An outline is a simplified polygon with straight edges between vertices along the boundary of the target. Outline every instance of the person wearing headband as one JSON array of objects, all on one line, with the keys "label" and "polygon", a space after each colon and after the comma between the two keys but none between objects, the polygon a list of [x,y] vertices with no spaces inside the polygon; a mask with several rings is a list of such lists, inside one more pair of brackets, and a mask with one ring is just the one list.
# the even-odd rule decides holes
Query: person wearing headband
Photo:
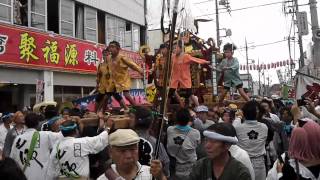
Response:
[{"label": "person wearing headband", "polygon": [[189,176],[189,180],[210,179],[228,180],[232,179],[243,180],[250,180],[252,179],[249,171],[247,167],[239,161],[234,158],[230,153],[229,150],[232,145],[237,144],[238,140],[234,133],[234,129],[232,125],[228,123],[216,123],[207,128],[203,133],[206,139],[205,146],[207,156],[197,161],[193,167],[191,172]]},{"label": "person wearing headband", "polygon": [[[44,180],[46,177],[46,172],[49,160],[50,152],[54,147],[54,144],[63,138],[62,134],[48,131],[37,131],[36,129],[38,128],[39,122],[43,120],[43,118],[41,115],[34,113],[28,113],[25,118],[25,124],[27,127],[26,131],[22,134],[17,136],[14,140],[12,147],[11,154],[10,152],[10,157],[16,161],[19,166],[24,172],[27,178],[27,179],[38,180]],[[34,151],[30,154],[27,152],[31,152],[31,148]]]},{"label": "person wearing headband", "polygon": [[208,107],[204,105],[201,105],[195,108],[196,113],[196,117],[193,123],[194,123],[194,128],[200,131],[201,133],[210,126],[216,122],[213,121],[208,119],[208,111],[209,111]]},{"label": "person wearing headband", "polygon": [[[176,46],[175,53],[172,57],[172,70],[170,84],[169,97],[175,97],[180,104],[182,104],[179,96],[175,93],[178,88],[183,92],[183,96],[187,101],[188,103],[189,98],[192,98],[191,99],[195,105],[195,106],[199,106],[199,103],[197,99],[192,93],[192,88],[191,90],[192,84],[191,77],[190,66],[192,63],[203,64],[209,64],[210,62],[205,60],[193,57],[190,55],[183,52],[183,41],[179,40]],[[188,105],[187,103],[185,104]]]},{"label": "person wearing headband", "polygon": [[245,101],[249,101],[250,99],[249,98],[243,89],[243,83],[241,79],[240,80],[239,67],[239,63],[237,59],[238,58],[233,57],[234,50],[236,50],[236,48],[233,44],[227,43],[223,48],[225,58],[221,61],[221,63],[217,66],[216,71],[220,72],[222,77],[222,72],[223,74],[223,88],[219,100],[220,103],[222,103],[225,97],[232,87],[236,87],[240,94],[244,99]]},{"label": "person wearing headband", "polygon": [[50,159],[47,172],[47,179],[53,179],[57,178],[62,179],[74,178],[81,179],[89,179],[89,154],[96,154],[103,150],[108,144],[108,132],[110,128],[106,127],[99,135],[93,137],[89,137],[77,138],[79,135],[78,126],[81,122],[81,120],[67,120],[63,122],[60,126],[60,130],[64,137],[63,139],[54,146],[52,151],[50,155]]},{"label": "person wearing headband", "polygon": [[[110,96],[114,96],[115,98],[126,111],[130,110],[125,104],[120,94],[122,91],[125,97],[130,103],[131,105],[135,106],[136,104],[132,98],[129,92],[131,85],[131,78],[128,69],[130,68],[142,75],[144,73],[143,69],[132,60],[125,56],[119,54],[120,50],[121,50],[119,42],[113,41],[109,43],[108,49],[110,53],[110,55],[106,57],[103,68],[98,71],[97,84],[99,94],[97,100],[103,100],[103,103],[97,108],[97,112],[99,112],[100,116],[103,114],[106,101]],[[103,96],[108,95],[105,97]]]}]

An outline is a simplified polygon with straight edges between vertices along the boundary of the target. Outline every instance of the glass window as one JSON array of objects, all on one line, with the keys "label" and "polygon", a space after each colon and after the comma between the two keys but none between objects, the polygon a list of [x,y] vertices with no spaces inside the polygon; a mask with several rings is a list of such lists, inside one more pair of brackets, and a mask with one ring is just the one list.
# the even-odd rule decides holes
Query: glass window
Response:
[{"label": "glass window", "polygon": [[74,27],[73,29],[74,23],[74,1],[68,0],[62,0],[60,1],[61,9],[61,31],[60,33],[65,35],[74,36]]},{"label": "glass window", "polygon": [[0,0],[0,21],[4,21],[11,22],[11,8],[12,10],[11,4],[11,0]]},{"label": "glass window", "polygon": [[97,42],[97,10],[89,7],[86,7],[85,10],[85,39],[88,40],[92,41]]},{"label": "glass window", "polygon": [[128,22],[126,24],[127,29],[126,27],[125,36],[125,46],[124,48],[128,50],[132,50],[132,35],[131,28],[131,24],[132,23]]},{"label": "glass window", "polygon": [[121,19],[117,18],[118,24],[117,39],[117,40],[120,44],[121,47],[125,47],[124,41],[125,39],[125,21]]},{"label": "glass window", "polygon": [[86,40],[88,40],[96,42],[96,30],[86,29]]},{"label": "glass window", "polygon": [[31,20],[32,18],[31,25],[31,26],[39,29],[43,29],[44,31],[45,27],[45,16],[36,14],[31,14]]},{"label": "glass window", "polygon": [[65,22],[61,22],[61,34],[71,36],[73,36],[73,24],[71,23]]},{"label": "glass window", "polygon": [[116,40],[117,40],[116,37],[117,28],[116,19],[115,17],[108,15],[106,17],[106,41],[108,45],[111,41]]},{"label": "glass window", "polygon": [[112,41],[114,41],[114,40],[119,42],[121,47],[125,48],[125,40],[126,26],[126,22],[123,20],[119,18],[109,15],[107,15],[106,18],[106,40],[107,44]]},{"label": "glass window", "polygon": [[45,0],[31,0],[31,11],[37,13],[41,14],[45,14]]},{"label": "glass window", "polygon": [[33,27],[45,30],[45,17],[46,19],[45,10],[45,0],[31,0],[31,27]]},{"label": "glass window", "polygon": [[131,50],[135,51],[138,51],[140,46],[140,26],[135,24],[133,24],[132,27],[133,39],[133,41],[132,45],[133,43],[133,49]]}]

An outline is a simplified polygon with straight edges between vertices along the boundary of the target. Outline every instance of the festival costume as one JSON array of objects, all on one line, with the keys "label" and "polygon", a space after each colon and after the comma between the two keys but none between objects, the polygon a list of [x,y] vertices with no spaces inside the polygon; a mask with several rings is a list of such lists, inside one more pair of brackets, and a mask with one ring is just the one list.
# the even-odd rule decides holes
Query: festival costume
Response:
[{"label": "festival costume", "polygon": [[156,76],[155,81],[156,79],[155,83],[158,89],[160,86],[162,89],[163,85],[164,77],[165,70],[164,72],[165,67],[166,57],[163,57],[162,55],[156,59],[155,66],[155,78]]},{"label": "festival costume", "polygon": [[[34,148],[31,158],[29,162],[29,166],[27,165],[24,173],[28,179],[33,180],[44,180],[46,177],[46,172],[50,154],[50,150],[54,148],[54,144],[58,141],[64,137],[61,133],[57,133],[46,131],[40,131],[36,142]],[[23,134],[16,137],[13,143],[11,152],[10,157],[15,160],[21,169],[24,169],[27,159],[28,150],[30,149],[30,145],[33,137],[33,135],[36,130],[32,128],[28,128]]]},{"label": "festival costume", "polygon": [[[225,89],[229,89],[232,87],[241,88],[243,83],[240,78],[239,69],[239,63],[237,59],[238,58],[233,57],[233,58],[229,60],[225,58],[221,62],[217,67],[217,71],[220,72],[220,75],[221,77],[223,72],[223,80]],[[225,70],[222,69],[225,68],[229,68]]]},{"label": "festival costume", "polygon": [[62,139],[59,143],[55,144],[50,156],[50,160],[48,166],[47,174],[46,178],[50,180],[58,177],[61,178],[72,178],[76,177],[87,178],[89,177],[89,159],[88,154],[96,154],[103,150],[108,144],[108,132],[104,131],[97,136],[91,137],[76,138],[74,137],[66,137]]},{"label": "festival costume", "polygon": [[[232,179],[241,180],[251,180],[251,177],[249,171],[242,163],[230,156],[229,160],[225,166],[223,171],[220,177],[219,176],[219,180],[228,180]],[[207,180],[209,179],[216,180],[216,179],[213,172],[213,166],[214,162],[210,159],[208,158],[204,158],[199,160],[198,160],[195,165],[194,165],[190,174],[188,180]]]},{"label": "festival costume", "polygon": [[172,55],[172,73],[171,77],[170,88],[177,89],[177,88],[190,89],[192,86],[190,68],[190,64],[193,63],[204,64],[208,62],[205,60],[193,57],[191,55],[187,54],[183,54],[179,56],[174,55],[173,57]]},{"label": "festival costume", "polygon": [[255,172],[255,178],[256,180],[265,179],[266,177],[266,169],[264,156],[266,153],[266,149],[265,147],[267,139],[268,133],[268,128],[265,124],[258,122],[255,120],[246,120],[245,122],[240,125],[235,127],[237,135],[239,139],[239,143],[237,145],[241,148],[248,152],[250,158]]},{"label": "festival costume", "polygon": [[117,92],[117,93],[125,91],[129,91],[131,87],[131,81],[129,73],[128,68],[130,68],[136,71],[141,72],[142,70],[140,66],[139,66],[130,59],[125,56],[119,54],[115,59],[113,62],[112,58],[110,54],[107,58],[107,61],[100,65],[99,72],[101,72],[101,78],[99,83],[99,87],[98,89],[99,93],[104,94],[109,92],[114,93],[112,92]]}]

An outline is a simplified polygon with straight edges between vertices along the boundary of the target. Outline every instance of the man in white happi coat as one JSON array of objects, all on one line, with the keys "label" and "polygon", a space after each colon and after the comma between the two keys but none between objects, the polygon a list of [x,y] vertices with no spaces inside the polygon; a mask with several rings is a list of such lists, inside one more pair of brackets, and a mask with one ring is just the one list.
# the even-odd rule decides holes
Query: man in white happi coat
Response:
[{"label": "man in white happi coat", "polygon": [[[34,113],[26,114],[25,120],[25,124],[27,127],[26,131],[22,134],[16,137],[13,143],[10,155],[11,158],[13,158],[24,172],[27,178],[31,180],[41,180],[45,179],[46,170],[49,159],[48,158],[50,155],[50,151],[53,147],[56,142],[63,137],[61,133],[55,133],[46,131],[42,131],[38,132],[36,129],[39,123],[42,119],[41,116]],[[34,139],[34,146],[33,150],[28,159],[28,156],[31,146],[32,139]]]},{"label": "man in white happi coat", "polygon": [[[89,154],[96,154],[103,150],[108,144],[108,132],[110,128],[105,128],[99,135],[92,137],[87,137],[77,138],[79,134],[77,124],[77,123],[71,120],[66,120],[60,127],[61,133],[63,134],[64,138],[54,146],[52,153],[51,151],[50,159],[48,167],[46,179],[48,180],[57,179],[89,179],[90,172],[89,171]],[[79,120],[78,124],[81,123]]]}]

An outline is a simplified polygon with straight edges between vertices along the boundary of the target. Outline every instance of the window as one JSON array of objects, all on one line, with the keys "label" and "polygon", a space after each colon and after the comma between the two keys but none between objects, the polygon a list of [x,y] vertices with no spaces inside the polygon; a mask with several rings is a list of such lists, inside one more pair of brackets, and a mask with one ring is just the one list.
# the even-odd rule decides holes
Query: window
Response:
[{"label": "window", "polygon": [[105,13],[101,11],[98,11],[98,43],[105,44],[106,37],[105,36]]},{"label": "window", "polygon": [[130,22],[126,22],[126,26],[125,37],[125,46],[124,48],[128,50],[132,50],[132,35],[131,28],[132,30],[131,24]]},{"label": "window", "polygon": [[116,31],[117,33],[117,24],[116,17],[111,16],[107,15],[106,18],[106,41],[108,45],[111,41],[115,40],[115,41],[119,40],[117,38]]},{"label": "window", "polygon": [[92,41],[97,42],[97,10],[89,7],[85,7],[85,39],[88,40]]},{"label": "window", "polygon": [[132,34],[133,40],[133,46],[132,50],[134,51],[138,51],[140,46],[140,26],[135,24],[132,24],[132,32],[133,36]]},{"label": "window", "polygon": [[75,35],[77,38],[84,39],[84,8],[82,4],[80,4],[76,3],[75,6]]},{"label": "window", "polygon": [[45,30],[46,24],[46,11],[45,13],[46,0],[31,0],[31,25],[29,26]]},{"label": "window", "polygon": [[28,26],[28,0],[13,0],[13,20],[14,24],[22,25],[24,26]]},{"label": "window", "polygon": [[71,36],[74,36],[74,11],[75,13],[74,6],[74,1],[70,0],[60,0],[61,17],[60,22],[61,29],[60,30],[60,34]]},{"label": "window", "polygon": [[0,0],[0,21],[4,21],[9,22],[11,23],[12,19],[11,14],[12,5],[11,7],[11,0]]},{"label": "window", "polygon": [[106,33],[107,43],[111,42],[112,41],[118,41],[120,44],[120,46],[125,48],[125,35],[126,25],[125,21],[119,18],[109,15],[107,15],[106,18]]},{"label": "window", "polygon": [[48,0],[47,3],[47,27],[48,25],[47,29],[48,31],[52,31],[58,34],[59,32],[59,10],[58,12],[59,6],[59,0]]},{"label": "window", "polygon": [[124,20],[117,18],[116,19],[118,23],[118,28],[116,33],[117,39],[117,40],[120,44],[120,46],[126,48],[125,43],[125,30],[126,26],[125,28],[126,25]]}]

